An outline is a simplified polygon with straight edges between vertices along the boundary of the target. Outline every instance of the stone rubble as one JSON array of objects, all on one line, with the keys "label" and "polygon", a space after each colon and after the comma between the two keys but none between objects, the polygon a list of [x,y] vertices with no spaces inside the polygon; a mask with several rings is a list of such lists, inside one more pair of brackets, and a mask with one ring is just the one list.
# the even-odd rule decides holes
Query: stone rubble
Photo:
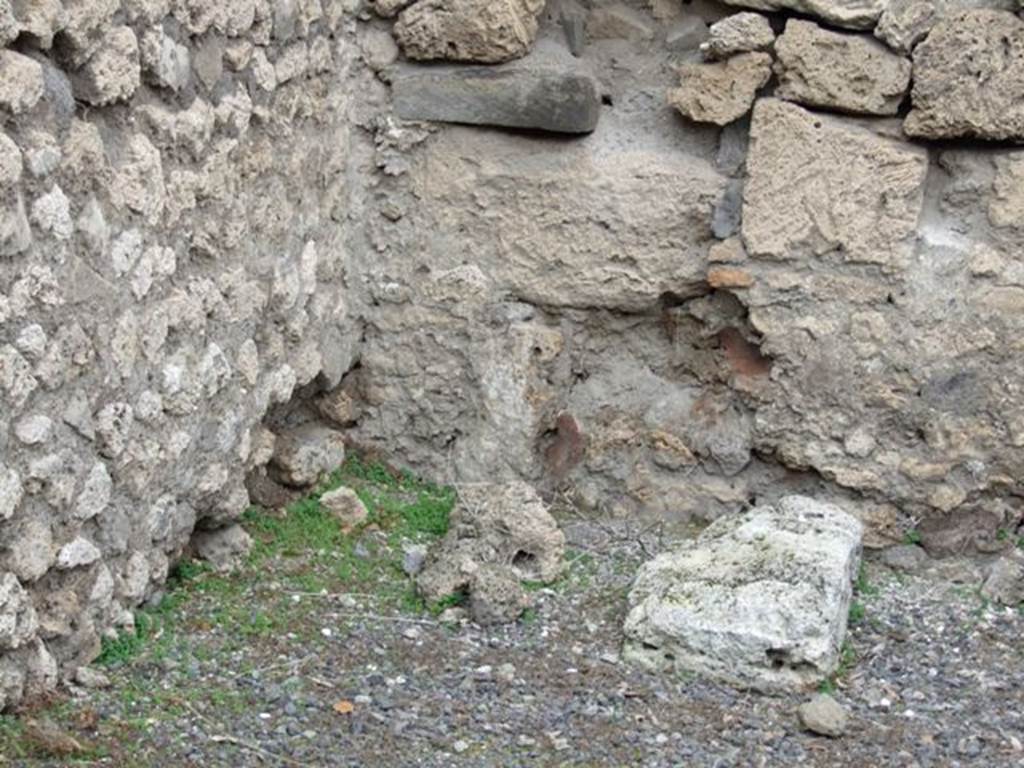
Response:
[{"label": "stone rubble", "polygon": [[843,736],[847,729],[848,714],[839,703],[831,696],[827,694],[819,694],[800,706],[798,710],[799,719],[804,728],[816,734],[835,738]]},{"label": "stone rubble", "polygon": [[481,485],[459,487],[459,502],[452,515],[448,534],[432,548],[422,569],[416,577],[417,588],[424,599],[432,603],[460,593],[468,595],[473,618],[483,624],[513,622],[529,604],[520,582],[526,580],[549,583],[558,578],[564,567],[565,537],[534,489],[521,482],[495,486]]},{"label": "stone rubble", "polygon": [[341,525],[344,530],[350,530],[366,521],[369,512],[355,491],[349,488],[341,487],[323,494],[320,498],[320,505],[332,515]]}]

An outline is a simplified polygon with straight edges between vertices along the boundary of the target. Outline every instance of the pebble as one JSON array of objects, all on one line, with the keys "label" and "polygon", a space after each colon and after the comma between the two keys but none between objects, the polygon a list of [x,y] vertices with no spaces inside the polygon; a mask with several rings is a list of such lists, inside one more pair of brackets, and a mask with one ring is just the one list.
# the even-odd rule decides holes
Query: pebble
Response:
[{"label": "pebble", "polygon": [[469,749],[469,745],[466,741],[462,740],[456,740],[453,745],[453,749],[457,754],[461,754],[465,752]]},{"label": "pebble", "polygon": [[803,726],[808,730],[817,734],[832,737],[839,737],[845,733],[847,726],[847,715],[845,709],[833,698],[827,694],[819,694],[799,707],[798,716]]}]

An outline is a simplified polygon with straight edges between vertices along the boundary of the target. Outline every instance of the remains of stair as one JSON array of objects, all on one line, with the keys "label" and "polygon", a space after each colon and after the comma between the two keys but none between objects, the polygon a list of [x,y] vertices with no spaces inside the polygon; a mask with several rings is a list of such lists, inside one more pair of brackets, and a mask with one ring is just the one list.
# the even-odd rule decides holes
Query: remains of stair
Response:
[{"label": "remains of stair", "polygon": [[694,673],[741,687],[765,691],[797,690],[821,681],[836,670],[847,625],[853,582],[860,563],[862,528],[858,521],[837,506],[800,496],[789,496],[770,506],[760,506],[744,514],[718,519],[697,538],[660,555],[641,567],[629,595],[623,658],[652,669]]}]

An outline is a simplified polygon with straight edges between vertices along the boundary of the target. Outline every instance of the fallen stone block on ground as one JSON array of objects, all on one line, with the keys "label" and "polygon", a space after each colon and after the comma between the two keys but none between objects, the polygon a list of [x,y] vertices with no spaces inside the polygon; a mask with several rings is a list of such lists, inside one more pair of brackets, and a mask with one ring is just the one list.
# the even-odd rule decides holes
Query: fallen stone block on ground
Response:
[{"label": "fallen stone block on ground", "polygon": [[836,670],[846,629],[853,582],[860,563],[862,526],[856,519],[834,505],[792,495],[771,506],[759,506],[747,513],[717,520],[697,538],[660,555],[641,567],[629,596],[624,657],[647,668],[695,673],[747,688],[767,691],[799,689],[822,680]]}]

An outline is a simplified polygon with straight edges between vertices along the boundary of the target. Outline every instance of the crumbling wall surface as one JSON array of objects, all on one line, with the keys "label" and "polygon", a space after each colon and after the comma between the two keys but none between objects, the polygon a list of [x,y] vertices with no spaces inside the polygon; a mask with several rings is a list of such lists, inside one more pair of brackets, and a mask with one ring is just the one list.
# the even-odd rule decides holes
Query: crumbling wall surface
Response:
[{"label": "crumbling wall surface", "polygon": [[[839,501],[865,521],[868,547],[896,544],[913,528],[933,554],[1000,550],[1021,523],[1021,280],[1017,258],[1024,241],[1023,156],[1017,97],[1024,93],[1024,21],[1012,0],[963,3],[772,0],[728,3],[776,13],[765,15],[713,3],[558,1],[547,3],[531,53],[495,69],[516,95],[538,76],[592,77],[601,102],[599,122],[562,119],[552,133],[525,132],[470,68],[445,70],[456,84],[412,100],[406,83],[425,84],[424,65],[401,61],[380,71],[396,98],[378,105],[388,129],[374,151],[388,174],[377,183],[366,228],[374,259],[362,271],[372,296],[361,363],[344,384],[357,406],[350,435],[354,441],[395,451],[422,469],[467,481],[523,478],[589,506],[655,517],[708,519],[795,491]],[[391,22],[376,18],[372,35],[386,35]]]},{"label": "crumbling wall surface", "polygon": [[267,462],[272,444],[260,424],[268,408],[311,380],[333,386],[348,367],[359,331],[343,295],[349,132],[352,8],[333,0],[93,0],[30,2],[0,0],[0,707],[43,689],[97,655],[102,634],[132,623],[131,609],[154,595],[196,529],[225,530],[246,509],[245,469]]}]

